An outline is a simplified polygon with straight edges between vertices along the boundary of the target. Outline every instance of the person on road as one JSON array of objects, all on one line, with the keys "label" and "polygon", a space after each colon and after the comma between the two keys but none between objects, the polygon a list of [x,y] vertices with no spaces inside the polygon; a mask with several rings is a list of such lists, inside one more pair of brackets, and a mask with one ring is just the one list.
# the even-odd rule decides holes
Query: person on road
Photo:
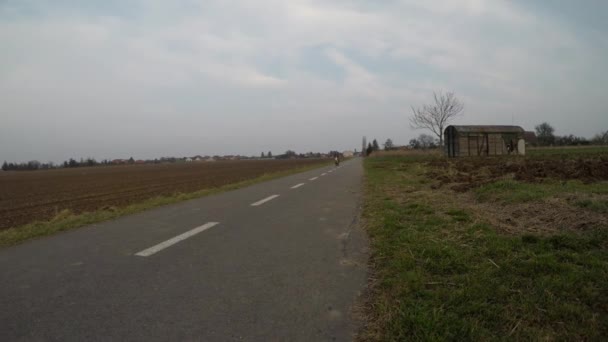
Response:
[{"label": "person on road", "polygon": [[335,160],[335,165],[336,167],[339,166],[340,161],[338,155],[335,155],[334,162]]}]

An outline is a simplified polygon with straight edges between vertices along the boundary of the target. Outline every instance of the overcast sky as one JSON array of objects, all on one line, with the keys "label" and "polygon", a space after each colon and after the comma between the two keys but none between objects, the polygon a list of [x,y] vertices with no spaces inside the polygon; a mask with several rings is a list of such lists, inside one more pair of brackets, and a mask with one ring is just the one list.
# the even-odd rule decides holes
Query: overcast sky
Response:
[{"label": "overcast sky", "polygon": [[433,90],[452,90],[465,104],[464,114],[456,124],[517,124],[530,131],[539,122],[549,121],[560,134],[592,135],[608,128],[608,1],[504,1],[458,0],[427,1],[411,0],[314,0],[88,1],[0,0],[0,161],[63,160],[70,157],[121,158],[145,158],[207,154],[255,154],[270,150],[276,154],[291,149],[299,152],[358,149],[362,136],[404,144],[422,132],[409,129],[410,106],[419,106],[429,101]]}]

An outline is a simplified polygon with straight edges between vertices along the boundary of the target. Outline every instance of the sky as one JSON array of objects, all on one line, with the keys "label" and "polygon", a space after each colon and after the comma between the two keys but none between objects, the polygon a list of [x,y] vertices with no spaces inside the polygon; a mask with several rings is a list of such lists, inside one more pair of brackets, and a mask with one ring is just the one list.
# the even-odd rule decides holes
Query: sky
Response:
[{"label": "sky", "polygon": [[392,0],[260,0],[146,1],[108,0],[104,1],[66,0],[52,1],[0,0],[0,161],[61,161],[68,158],[92,157],[100,159],[227,154],[256,155],[268,151],[278,154],[290,149],[298,152],[360,149],[362,135],[382,143],[389,138],[398,146],[425,132],[409,127],[410,109],[430,102],[433,91],[453,91],[466,107],[454,124],[515,124],[530,130],[545,120],[554,126],[557,134],[573,134],[589,137],[608,129],[608,110],[605,99],[608,88],[608,2],[601,0],[574,1]]}]

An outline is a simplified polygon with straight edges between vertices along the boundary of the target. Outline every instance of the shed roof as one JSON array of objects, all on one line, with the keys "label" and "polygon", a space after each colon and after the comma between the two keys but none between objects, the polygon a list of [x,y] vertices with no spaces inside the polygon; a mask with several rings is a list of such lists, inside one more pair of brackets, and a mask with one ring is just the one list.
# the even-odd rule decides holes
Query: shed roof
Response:
[{"label": "shed roof", "polygon": [[518,126],[500,125],[451,125],[446,128],[446,131],[450,127],[454,127],[455,130],[460,133],[519,133],[523,134],[525,131],[522,127]]}]

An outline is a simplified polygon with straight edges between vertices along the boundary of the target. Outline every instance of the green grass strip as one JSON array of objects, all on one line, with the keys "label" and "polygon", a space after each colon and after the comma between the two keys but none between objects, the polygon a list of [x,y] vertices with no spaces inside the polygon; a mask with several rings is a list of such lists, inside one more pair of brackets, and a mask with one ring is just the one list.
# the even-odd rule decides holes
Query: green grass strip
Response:
[{"label": "green grass strip", "polygon": [[[423,164],[407,158],[367,158],[365,164],[366,176],[364,218],[371,240],[372,283],[367,312],[368,322],[359,339],[387,341],[475,341],[604,340],[608,334],[608,229],[596,229],[578,233],[557,233],[553,235],[528,234],[514,235],[500,234],[489,225],[476,219],[444,190],[432,190],[425,180]],[[485,190],[494,194],[529,191],[543,195],[516,195],[517,199],[536,200],[546,193],[557,193],[562,184],[533,185],[514,183],[504,183]],[[605,203],[585,202],[578,205],[603,211]],[[586,188],[583,184],[575,183],[564,188]]]}]

